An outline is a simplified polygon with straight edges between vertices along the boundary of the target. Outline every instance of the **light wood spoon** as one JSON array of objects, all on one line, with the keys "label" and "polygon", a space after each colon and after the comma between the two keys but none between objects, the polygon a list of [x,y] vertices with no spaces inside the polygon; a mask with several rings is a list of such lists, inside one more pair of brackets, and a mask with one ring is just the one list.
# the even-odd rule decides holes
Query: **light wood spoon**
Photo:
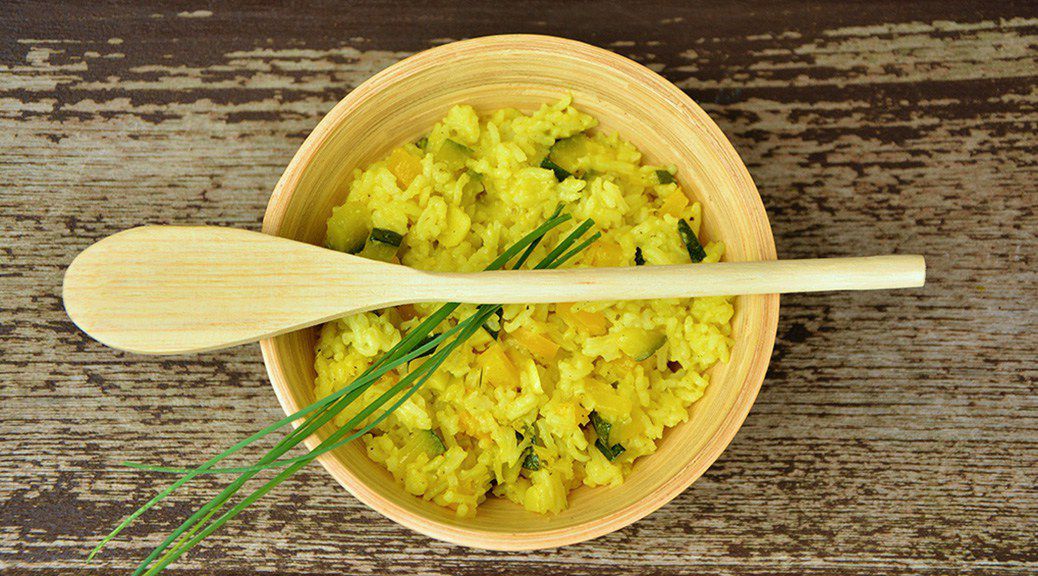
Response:
[{"label": "light wood spoon", "polygon": [[121,232],[93,244],[76,257],[64,275],[63,298],[68,315],[85,333],[111,347],[144,354],[170,354],[205,351],[256,341],[354,313],[415,302],[530,303],[638,299],[918,287],[925,283],[924,257],[909,255],[779,261],[706,263],[685,265],[446,273],[434,273],[362,258],[291,240],[238,229],[215,227],[145,226]]}]

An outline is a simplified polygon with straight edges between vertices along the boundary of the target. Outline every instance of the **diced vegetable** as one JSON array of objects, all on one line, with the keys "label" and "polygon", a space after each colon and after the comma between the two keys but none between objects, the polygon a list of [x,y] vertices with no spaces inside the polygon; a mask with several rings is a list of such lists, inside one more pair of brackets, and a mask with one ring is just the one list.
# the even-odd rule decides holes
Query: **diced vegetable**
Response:
[{"label": "diced vegetable", "polygon": [[422,173],[421,159],[408,152],[403,148],[397,148],[391,153],[386,162],[389,169],[396,177],[402,189],[406,189],[418,175]]},{"label": "diced vegetable", "polygon": [[366,258],[388,262],[393,261],[396,255],[403,238],[402,235],[393,231],[379,228],[373,228],[363,248],[358,255]]},{"label": "diced vegetable", "polygon": [[562,181],[569,177],[571,173],[557,165],[548,157],[545,157],[540,164],[540,168],[551,170],[553,171],[557,181]]},{"label": "diced vegetable", "polygon": [[670,184],[675,182],[673,175],[669,171],[665,170],[656,170],[655,174],[659,184]]},{"label": "diced vegetable", "polygon": [[628,415],[633,406],[632,402],[611,385],[595,378],[588,378],[585,383],[586,389],[586,400],[598,415],[608,421],[620,421]]},{"label": "diced vegetable", "polygon": [[635,250],[634,261],[636,266],[640,266],[645,264],[645,260],[642,253],[640,247],[636,247]]},{"label": "diced vegetable", "polygon": [[468,197],[473,198],[477,196],[486,189],[483,181],[485,175],[470,169],[465,172],[468,178],[468,179],[463,188],[463,193]]},{"label": "diced vegetable", "polygon": [[593,244],[587,249],[585,259],[594,266],[605,267],[615,267],[624,265],[625,261],[624,253],[620,244],[614,241],[600,239]]},{"label": "diced vegetable", "polygon": [[428,456],[432,458],[446,452],[446,447],[443,441],[437,433],[431,430],[422,430],[418,432],[418,437]]},{"label": "diced vegetable", "polygon": [[503,316],[503,309],[497,309],[496,318],[494,317],[489,318],[481,327],[495,340],[497,340],[502,326]]},{"label": "diced vegetable", "polygon": [[513,337],[532,354],[546,361],[553,360],[556,356],[560,346],[550,339],[526,327],[522,327],[509,334]]},{"label": "diced vegetable", "polygon": [[637,361],[641,361],[650,357],[665,344],[667,339],[665,333],[658,331],[652,331],[634,327],[630,327],[622,330],[617,334],[618,344],[619,348],[626,354],[630,356]]},{"label": "diced vegetable", "polygon": [[355,254],[362,249],[369,233],[369,212],[364,203],[349,201],[333,209],[332,214],[327,223],[327,244],[329,248],[340,251]]},{"label": "diced vegetable", "polygon": [[625,451],[625,447],[619,443],[608,446],[600,439],[595,442],[596,448],[611,462],[613,461],[621,454]]},{"label": "diced vegetable", "polygon": [[522,468],[524,468],[535,471],[540,469],[540,460],[535,451],[533,445],[530,445],[524,452],[522,463]]},{"label": "diced vegetable", "polygon": [[446,139],[435,153],[433,158],[438,162],[442,162],[451,170],[459,170],[465,167],[467,160],[473,155],[473,150],[467,146],[450,139]]},{"label": "diced vegetable", "polygon": [[704,249],[688,222],[682,219],[678,221],[677,225],[678,233],[688,252],[691,260],[694,263],[701,262],[706,256]]},{"label": "diced vegetable", "polygon": [[608,461],[612,461],[626,450],[621,444],[609,445],[609,435],[613,426],[600,417],[597,412],[593,411],[589,415],[590,422],[596,434],[597,438],[595,445]]},{"label": "diced vegetable", "polygon": [[679,219],[683,210],[688,206],[689,202],[688,197],[680,190],[675,190],[665,199],[658,212],[661,215],[671,215]]},{"label": "diced vegetable", "polygon": [[[580,159],[588,155],[588,140],[586,136],[582,134],[578,134],[571,137],[556,141],[550,150],[548,157],[554,165],[560,168],[570,174],[577,174],[581,168]],[[565,178],[559,178],[560,181]]]},{"label": "diced vegetable", "polygon": [[401,449],[399,457],[401,463],[406,465],[416,460],[422,453],[431,459],[445,452],[446,447],[442,440],[435,431],[427,429],[414,431],[408,440]]},{"label": "diced vegetable", "polygon": [[382,243],[397,248],[401,245],[403,239],[402,235],[391,230],[379,228],[373,228],[369,237],[370,242],[371,241]]},{"label": "diced vegetable", "polygon": [[589,420],[593,427],[598,438],[608,441],[611,428],[611,424],[607,422],[596,412],[592,411],[589,415]]},{"label": "diced vegetable", "polygon": [[479,356],[478,360],[484,370],[486,380],[492,385],[510,388],[519,387],[519,371],[506,354],[502,346],[495,341]]},{"label": "diced vegetable", "polygon": [[427,147],[428,143],[428,137],[423,136],[415,141],[415,146],[420,149],[424,151]]},{"label": "diced vegetable", "polygon": [[602,335],[608,332],[609,322],[603,313],[599,312],[592,312],[572,309],[573,303],[560,303],[556,305],[556,312],[569,324],[571,324],[593,336],[597,336]]}]

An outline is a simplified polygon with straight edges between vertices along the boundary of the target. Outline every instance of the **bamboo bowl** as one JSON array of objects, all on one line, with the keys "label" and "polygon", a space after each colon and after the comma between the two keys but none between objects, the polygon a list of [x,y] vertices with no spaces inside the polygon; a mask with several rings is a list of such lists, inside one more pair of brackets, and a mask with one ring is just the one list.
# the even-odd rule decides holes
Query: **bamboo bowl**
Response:
[{"label": "bamboo bowl", "polygon": [[[547,36],[507,35],[457,42],[428,50],[387,68],[351,92],[326,115],[295,155],[274,190],[262,224],[264,233],[320,244],[331,208],[344,201],[351,172],[382,157],[400,143],[417,138],[443,116],[451,105],[468,102],[481,112],[507,106],[530,110],[570,92],[578,106],[600,120],[600,129],[615,131],[644,151],[648,161],[676,164],[681,187],[695,194],[704,206],[703,237],[726,242],[726,258],[733,261],[774,259],[776,254],[770,227],[761,199],[742,161],[723,134],[698,105],[659,75],[626,58],[582,43]],[[488,498],[474,518],[458,519],[453,513],[405,492],[384,468],[368,459],[360,442],[320,457],[320,462],[351,494],[390,519],[431,537],[473,547],[506,550],[549,548],[579,542],[613,532],[651,513],[682,492],[710,466],[730,442],[749,411],[762,383],[775,339],[779,302],[777,295],[737,297],[733,322],[735,343],[729,363],[715,367],[705,395],[692,407],[690,419],[666,432],[656,454],[639,459],[626,483],[616,488],[581,488],[570,494],[570,507],[558,515],[542,517],[503,499]],[[313,401],[315,331],[310,328],[263,341],[260,345],[271,381],[285,413],[293,413]],[[312,449],[320,440],[311,437],[307,443]]]}]

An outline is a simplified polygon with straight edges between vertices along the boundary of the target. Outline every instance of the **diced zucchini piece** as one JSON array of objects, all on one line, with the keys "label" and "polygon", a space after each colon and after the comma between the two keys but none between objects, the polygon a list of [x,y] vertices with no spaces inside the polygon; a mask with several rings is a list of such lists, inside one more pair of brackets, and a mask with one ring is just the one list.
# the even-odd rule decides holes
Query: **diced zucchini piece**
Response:
[{"label": "diced zucchini piece", "polygon": [[467,161],[472,155],[474,151],[469,147],[450,139],[446,139],[435,153],[433,158],[438,162],[442,162],[451,170],[457,171],[465,167]]},{"label": "diced zucchini piece", "polygon": [[540,167],[544,169],[552,170],[557,181],[562,181],[569,177],[571,173],[555,164],[549,157],[545,157],[540,164]]},{"label": "diced zucchini piece", "polygon": [[388,262],[392,260],[396,255],[403,238],[402,235],[393,231],[379,228],[373,228],[363,248],[358,255],[366,258]]},{"label": "diced zucchini piece", "polygon": [[483,182],[484,176],[485,175],[470,169],[465,172],[469,178],[463,189],[464,193],[473,197],[485,190],[485,186]]},{"label": "diced zucchini piece", "polygon": [[534,471],[540,470],[540,460],[535,451],[533,445],[530,445],[524,452],[522,463],[522,468],[528,469]]},{"label": "diced zucchini piece", "polygon": [[675,182],[673,175],[669,171],[665,170],[656,170],[655,174],[659,184],[670,184]]},{"label": "diced zucchini piece", "polygon": [[385,244],[398,248],[401,244],[403,239],[402,235],[391,230],[379,228],[373,228],[370,235],[369,239],[373,241]]},{"label": "diced zucchini piece", "polygon": [[636,266],[640,266],[645,264],[645,260],[642,253],[640,247],[636,247],[635,251],[634,260]]},{"label": "diced zucchini piece", "polygon": [[599,439],[595,443],[596,448],[605,456],[608,461],[612,462],[621,454],[625,451],[625,447],[620,444],[615,444],[611,446],[608,446]]},{"label": "diced zucchini piece", "polygon": [[496,318],[494,317],[489,318],[481,327],[495,340],[497,340],[502,326],[503,314],[503,309],[497,309]]},{"label": "diced zucchini piece", "polygon": [[611,424],[603,419],[596,411],[591,411],[589,415],[589,420],[598,438],[608,442],[610,431],[611,433]]},{"label": "diced zucchini piece", "polygon": [[422,446],[429,457],[432,458],[444,453],[446,451],[446,447],[443,441],[435,431],[431,430],[422,430],[418,432],[419,438]]},{"label": "diced zucchini piece", "polygon": [[[578,134],[571,137],[556,141],[549,151],[548,157],[553,164],[570,174],[577,174],[581,167],[581,159],[588,155],[588,137],[582,134]],[[565,178],[559,178],[560,181]]]},{"label": "diced zucchini piece", "polygon": [[369,211],[363,203],[349,201],[333,209],[331,217],[327,220],[327,232],[326,239],[328,247],[340,251],[355,254],[363,248],[369,232]]},{"label": "diced zucchini piece", "polygon": [[622,330],[617,334],[619,348],[626,354],[630,356],[637,361],[641,361],[650,357],[665,344],[667,339],[665,334],[659,331],[651,331],[640,328],[630,327]]},{"label": "diced zucchini piece", "polygon": [[688,222],[682,219],[678,221],[677,225],[678,233],[688,252],[691,260],[694,263],[701,262],[706,256],[704,249]]}]

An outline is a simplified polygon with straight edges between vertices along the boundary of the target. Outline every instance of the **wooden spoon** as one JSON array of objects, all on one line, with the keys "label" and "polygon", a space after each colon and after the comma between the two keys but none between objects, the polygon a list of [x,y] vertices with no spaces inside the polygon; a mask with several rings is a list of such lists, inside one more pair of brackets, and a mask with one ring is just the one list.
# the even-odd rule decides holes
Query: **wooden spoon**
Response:
[{"label": "wooden spoon", "polygon": [[63,302],[71,319],[88,335],[111,347],[144,354],[173,354],[211,350],[263,339],[353,313],[415,302],[528,303],[637,299],[917,287],[925,283],[924,257],[912,255],[754,262],[730,262],[661,266],[504,271],[469,273],[434,273],[354,256],[295,241],[238,229],[215,227],[144,226],[121,232],[95,243],[77,256],[64,274]]}]

